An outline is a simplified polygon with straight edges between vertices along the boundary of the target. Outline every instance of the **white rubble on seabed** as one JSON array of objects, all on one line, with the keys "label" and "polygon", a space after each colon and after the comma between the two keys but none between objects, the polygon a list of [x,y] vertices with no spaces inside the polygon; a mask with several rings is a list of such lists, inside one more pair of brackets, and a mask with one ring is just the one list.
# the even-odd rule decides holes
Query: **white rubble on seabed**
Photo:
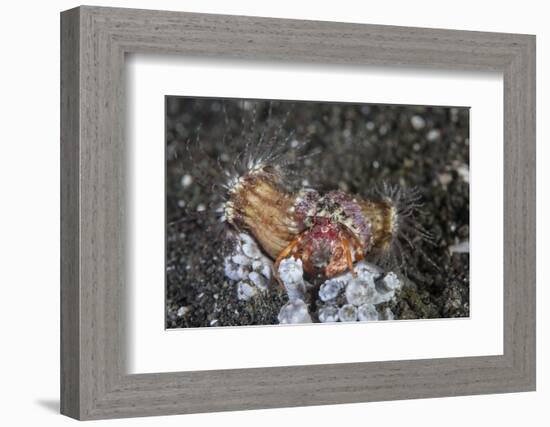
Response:
[{"label": "white rubble on seabed", "polygon": [[303,268],[301,260],[290,257],[291,258],[283,259],[279,265],[278,271],[280,280],[282,281],[287,292],[288,297],[290,301],[298,299],[304,301],[307,289],[310,285],[303,279]]},{"label": "white rubble on seabed", "polygon": [[268,257],[264,256],[253,239],[248,235],[244,233],[239,233],[233,252],[224,259],[224,272],[226,277],[237,282],[237,297],[241,300],[247,300],[259,294],[267,291],[269,283],[271,279],[272,267],[272,262]]},{"label": "white rubble on seabed", "polygon": [[[361,261],[354,266],[355,278],[352,273],[348,272],[325,281],[319,288],[318,297],[324,304],[318,311],[317,316],[320,322],[342,322],[388,320],[393,319],[393,314],[389,308],[379,312],[376,306],[393,299],[397,290],[402,286],[402,282],[395,273],[391,272],[384,274],[377,266]],[[290,302],[283,307],[279,315],[279,320],[284,319],[286,324],[291,322],[302,317],[303,307],[307,307],[306,300],[307,290],[311,285],[303,279],[303,269],[301,260],[290,257],[281,261],[279,268],[279,277],[287,292]],[[344,297],[345,303],[342,305],[340,296]]]},{"label": "white rubble on seabed", "polygon": [[294,323],[313,323],[308,310],[308,307],[305,301],[307,289],[312,286],[303,279],[303,266],[301,260],[290,257],[281,261],[278,268],[278,275],[286,290],[289,300],[281,309],[278,316],[279,323],[283,324]]},{"label": "white rubble on seabed", "polygon": [[[393,319],[393,314],[389,308],[383,311],[379,311],[376,306],[394,299],[396,291],[401,288],[402,282],[395,273],[391,272],[384,274],[377,266],[361,261],[354,266],[355,278],[350,271],[328,280],[321,285],[319,292],[319,299],[327,303],[317,311],[320,322],[326,322],[343,321],[341,322],[388,320]],[[345,304],[341,303],[340,295],[344,296]]]},{"label": "white rubble on seabed", "polygon": [[[377,309],[378,305],[393,299],[397,290],[401,288],[402,282],[394,272],[385,274],[375,265],[360,260],[354,267],[355,277],[350,271],[322,282],[317,294],[319,307],[317,317],[321,323],[390,320],[395,316],[388,307],[383,310]],[[225,257],[224,273],[227,278],[235,282],[237,299],[245,301],[266,292],[272,279],[273,262],[263,254],[252,237],[244,233],[240,233],[231,254]],[[308,310],[308,306],[312,285],[305,280],[302,261],[290,256],[280,262],[278,270],[279,278],[285,289],[289,300],[280,310],[278,317],[279,323],[311,323],[314,316]]]},{"label": "white rubble on seabed", "polygon": [[292,299],[282,307],[279,313],[278,318],[280,324],[312,323],[311,317],[308,311],[308,307],[304,301],[300,299]]}]

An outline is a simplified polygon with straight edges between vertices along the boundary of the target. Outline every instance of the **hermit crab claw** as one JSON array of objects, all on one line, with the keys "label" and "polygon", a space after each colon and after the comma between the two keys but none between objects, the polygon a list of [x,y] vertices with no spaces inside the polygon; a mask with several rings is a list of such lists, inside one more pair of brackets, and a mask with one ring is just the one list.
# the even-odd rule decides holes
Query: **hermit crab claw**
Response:
[{"label": "hermit crab claw", "polygon": [[274,266],[274,276],[281,287],[284,286],[279,275],[279,266],[282,260],[291,256],[300,259],[303,265],[304,271],[309,274],[314,274],[321,271],[323,276],[327,278],[333,277],[343,272],[347,269],[352,273],[353,277],[357,276],[353,268],[354,255],[353,257],[353,248],[349,238],[345,236],[346,230],[341,229],[337,224],[333,224],[325,221],[320,221],[317,226],[300,234],[293,240],[280,252],[275,261]]}]

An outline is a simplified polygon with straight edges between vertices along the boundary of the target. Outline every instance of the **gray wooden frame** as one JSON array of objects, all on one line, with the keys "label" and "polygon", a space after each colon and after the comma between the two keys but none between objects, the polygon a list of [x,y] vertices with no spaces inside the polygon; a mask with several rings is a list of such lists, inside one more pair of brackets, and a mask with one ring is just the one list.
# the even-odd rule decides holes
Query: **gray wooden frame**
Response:
[{"label": "gray wooden frame", "polygon": [[[530,35],[504,34],[201,14],[90,7],[83,6],[61,14],[61,412],[78,420],[312,405],[535,390],[535,37]],[[125,370],[125,306],[126,250],[125,197],[126,191],[124,121],[124,54],[136,52],[163,53],[195,56],[273,60],[328,64],[412,66],[456,70],[490,70],[504,73],[504,355],[494,356],[283,367],[128,375]]]}]

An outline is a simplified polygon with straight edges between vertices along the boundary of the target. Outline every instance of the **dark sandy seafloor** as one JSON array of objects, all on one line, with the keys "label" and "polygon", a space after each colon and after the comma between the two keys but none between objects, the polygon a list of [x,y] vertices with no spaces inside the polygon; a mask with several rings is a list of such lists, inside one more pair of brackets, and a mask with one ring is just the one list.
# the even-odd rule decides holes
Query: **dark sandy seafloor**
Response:
[{"label": "dark sandy seafloor", "polygon": [[419,239],[406,260],[406,279],[395,300],[387,303],[397,319],[469,317],[469,253],[452,250],[459,244],[468,245],[469,234],[469,109],[462,107],[434,107],[387,105],[248,101],[198,98],[166,97],[166,217],[166,328],[276,324],[279,310],[289,300],[280,286],[272,286],[268,292],[246,301],[238,300],[235,282],[224,277],[225,234],[218,215],[211,211],[222,201],[223,189],[214,182],[221,182],[222,173],[247,146],[250,151],[264,128],[276,144],[283,144],[290,151],[297,141],[309,141],[301,151],[301,155],[321,151],[318,155],[299,161],[295,167],[299,181],[320,191],[340,190],[359,195],[368,195],[374,187],[385,182],[419,190],[423,204],[417,220],[433,237],[433,243]]}]

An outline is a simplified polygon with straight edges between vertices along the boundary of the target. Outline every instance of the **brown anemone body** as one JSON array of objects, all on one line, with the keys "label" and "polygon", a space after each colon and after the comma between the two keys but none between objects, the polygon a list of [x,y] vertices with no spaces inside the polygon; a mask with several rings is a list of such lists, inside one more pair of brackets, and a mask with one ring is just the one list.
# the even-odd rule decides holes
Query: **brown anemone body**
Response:
[{"label": "brown anemone body", "polygon": [[225,213],[229,222],[233,224],[239,229],[245,230],[252,234],[267,255],[274,259],[300,234],[294,219],[293,209],[295,196],[284,191],[278,181],[268,172],[260,170],[242,177],[229,194],[229,200],[226,205],[226,213],[228,205],[230,210],[229,214]]},{"label": "brown anemone body", "polygon": [[374,252],[383,252],[389,250],[397,228],[397,221],[395,208],[391,201],[386,198],[381,200],[358,200],[363,215],[370,220],[372,237],[370,250]]}]

